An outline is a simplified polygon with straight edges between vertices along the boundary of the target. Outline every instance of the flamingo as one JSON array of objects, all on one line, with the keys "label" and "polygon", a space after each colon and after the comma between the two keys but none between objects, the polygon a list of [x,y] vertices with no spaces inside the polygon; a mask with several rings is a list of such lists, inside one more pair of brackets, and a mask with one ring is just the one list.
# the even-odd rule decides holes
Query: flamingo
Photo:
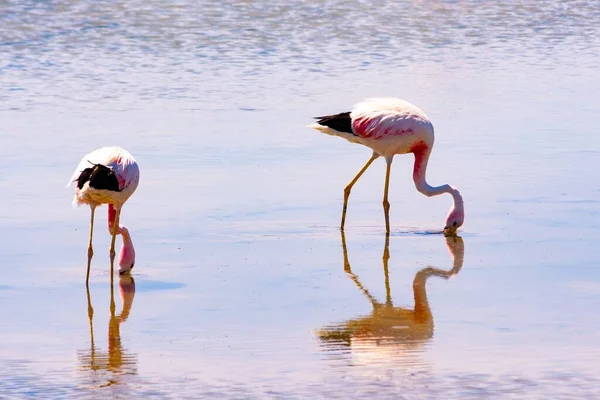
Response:
[{"label": "flamingo", "polygon": [[118,261],[119,265],[119,274],[129,273],[135,263],[135,252],[129,231],[126,227],[119,225],[121,210],[124,204],[135,191],[139,182],[139,167],[133,156],[126,150],[116,147],[104,147],[93,151],[83,157],[74,172],[67,186],[76,183],[73,205],[89,204],[91,211],[91,218],[88,249],[88,260],[86,280],[86,286],[89,282],[90,267],[93,254],[92,240],[95,210],[98,205],[108,204],[108,229],[112,237],[110,249],[111,273],[112,278],[113,265],[115,256],[115,241],[117,233],[122,236],[123,242]]},{"label": "flamingo", "polygon": [[427,165],[434,143],[434,132],[433,125],[423,111],[406,101],[394,98],[371,98],[356,104],[351,111],[316,118],[318,122],[308,126],[327,134],[344,138],[351,142],[361,144],[373,150],[372,156],[344,189],[344,199],[341,226],[341,230],[344,230],[348,200],[352,188],[371,164],[381,156],[385,158],[387,165],[383,201],[386,229],[386,233],[390,233],[388,191],[391,165],[395,155],[413,153],[415,157],[413,178],[417,191],[429,197],[448,192],[453,198],[453,203],[446,218],[443,234],[452,236],[464,222],[464,208],[463,199],[458,189],[448,184],[435,187],[430,186],[426,180]]}]

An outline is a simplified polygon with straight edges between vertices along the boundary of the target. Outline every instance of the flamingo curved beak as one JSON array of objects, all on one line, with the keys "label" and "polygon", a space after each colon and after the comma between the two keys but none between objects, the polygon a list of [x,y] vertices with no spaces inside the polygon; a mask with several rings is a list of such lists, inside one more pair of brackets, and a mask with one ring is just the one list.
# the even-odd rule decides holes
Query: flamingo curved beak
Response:
[{"label": "flamingo curved beak", "polygon": [[444,236],[448,237],[449,236],[456,236],[457,232],[457,227],[454,225],[449,225],[451,226],[446,226],[443,231]]},{"label": "flamingo curved beak", "polygon": [[133,264],[129,267],[120,267],[119,270],[119,275],[123,276],[124,275],[129,275],[134,266],[134,264]]}]

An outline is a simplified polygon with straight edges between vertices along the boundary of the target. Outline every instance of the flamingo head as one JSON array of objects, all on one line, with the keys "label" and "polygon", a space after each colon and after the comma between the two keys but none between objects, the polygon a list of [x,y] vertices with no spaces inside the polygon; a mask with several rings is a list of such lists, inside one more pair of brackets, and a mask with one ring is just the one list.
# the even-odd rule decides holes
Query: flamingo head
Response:
[{"label": "flamingo head", "polygon": [[445,236],[451,236],[455,235],[459,227],[463,225],[464,221],[464,211],[463,207],[453,207],[450,211],[446,219],[445,226],[443,232]]},{"label": "flamingo head", "polygon": [[126,227],[120,226],[118,230],[118,234],[122,235],[123,244],[120,250],[118,261],[119,267],[119,275],[130,273],[135,263],[135,250],[133,246],[132,239]]}]

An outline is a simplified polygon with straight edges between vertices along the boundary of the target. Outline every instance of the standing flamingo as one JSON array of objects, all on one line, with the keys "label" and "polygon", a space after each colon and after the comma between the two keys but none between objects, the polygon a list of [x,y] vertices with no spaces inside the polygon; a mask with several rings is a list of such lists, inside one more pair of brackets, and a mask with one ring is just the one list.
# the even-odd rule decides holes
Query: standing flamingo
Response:
[{"label": "standing flamingo", "polygon": [[372,98],[356,104],[351,112],[317,117],[317,123],[308,126],[324,133],[344,138],[351,142],[361,144],[374,150],[372,156],[349,184],[345,187],[341,229],[344,229],[348,201],[352,187],[374,161],[381,156],[385,158],[387,165],[383,201],[386,226],[386,233],[390,233],[388,192],[391,164],[395,155],[413,153],[415,157],[413,179],[418,191],[427,196],[435,196],[447,192],[453,197],[454,203],[446,217],[444,234],[454,234],[464,221],[464,208],[462,196],[456,188],[447,184],[436,187],[430,186],[426,180],[426,168],[434,143],[434,127],[423,111],[406,101],[393,98]]},{"label": "standing flamingo", "polygon": [[88,251],[88,260],[86,280],[86,286],[89,281],[90,268],[93,255],[92,241],[95,209],[99,205],[108,203],[108,229],[112,237],[110,249],[111,273],[112,278],[115,250],[115,241],[117,233],[123,236],[123,244],[119,258],[119,273],[123,274],[130,271],[133,267],[135,262],[135,252],[129,231],[119,224],[121,210],[124,204],[135,191],[139,182],[139,167],[133,156],[125,150],[119,147],[102,147],[84,156],[75,170],[67,186],[76,181],[75,195],[73,205],[89,204],[91,211],[91,218]]}]

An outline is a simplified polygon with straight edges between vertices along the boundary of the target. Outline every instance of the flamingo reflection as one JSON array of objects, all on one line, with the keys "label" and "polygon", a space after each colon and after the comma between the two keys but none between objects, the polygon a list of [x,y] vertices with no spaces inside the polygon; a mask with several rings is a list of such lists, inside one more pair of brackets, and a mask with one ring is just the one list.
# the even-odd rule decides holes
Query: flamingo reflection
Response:
[{"label": "flamingo reflection", "polygon": [[435,276],[447,279],[459,272],[462,268],[464,256],[464,246],[463,239],[458,236],[446,236],[446,245],[453,259],[453,268],[447,271],[431,267],[424,268],[417,272],[413,280],[414,305],[413,309],[394,306],[391,298],[388,267],[389,256],[389,235],[386,235],[383,257],[383,266],[385,279],[386,299],[384,303],[378,302],[362,284],[357,275],[352,272],[348,257],[345,237],[342,232],[342,243],[344,258],[344,270],[370,302],[372,306],[372,311],[370,315],[359,317],[321,329],[318,333],[321,342],[330,350],[350,349],[354,355],[360,354],[361,359],[375,358],[392,356],[397,357],[400,353],[404,353],[403,357],[413,352],[433,336],[434,327],[433,318],[426,291],[426,282],[430,277]]},{"label": "flamingo reflection", "polygon": [[135,294],[135,281],[131,275],[124,275],[119,278],[118,288],[122,303],[122,309],[119,315],[115,315],[114,283],[111,278],[110,305],[110,316],[108,324],[108,352],[98,350],[95,343],[93,325],[93,311],[89,287],[87,289],[88,315],[90,334],[90,351],[81,351],[78,356],[83,370],[87,370],[93,373],[92,378],[94,386],[108,386],[121,383],[123,376],[137,374],[137,356],[133,354],[128,354],[122,345],[121,340],[120,327],[122,323],[126,322],[130,314]]}]

